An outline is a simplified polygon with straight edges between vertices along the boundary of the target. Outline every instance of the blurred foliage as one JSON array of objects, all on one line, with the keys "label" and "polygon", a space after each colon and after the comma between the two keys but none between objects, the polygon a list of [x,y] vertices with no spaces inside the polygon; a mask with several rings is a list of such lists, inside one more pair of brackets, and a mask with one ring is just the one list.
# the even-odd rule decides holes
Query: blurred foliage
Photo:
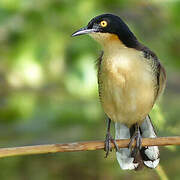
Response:
[{"label": "blurred foliage", "polygon": [[[179,19],[180,5],[180,0],[101,0],[97,1],[93,0],[78,0],[74,1],[62,0],[47,0],[37,1],[33,0],[29,1],[25,0],[0,0],[0,82],[1,86],[0,93],[0,141],[1,147],[6,147],[35,144],[67,142],[74,141],[103,139],[105,132],[105,124],[104,115],[98,100],[95,61],[100,53],[101,47],[88,36],[84,36],[77,38],[71,38],[70,36],[74,31],[87,24],[90,19],[95,16],[107,12],[114,13],[121,16],[137,36],[139,40],[155,51],[167,70],[168,79],[166,91],[160,104],[153,109],[151,116],[157,129],[159,136],[180,135],[179,106],[180,108],[180,75],[179,71],[180,67],[180,23]],[[5,180],[36,179],[40,180],[59,179],[104,179],[108,180],[115,179],[160,179],[155,170],[146,169],[140,172],[128,171],[121,171],[113,153],[105,160],[103,151],[93,152],[62,153],[49,155],[38,155],[22,157],[16,157],[0,159],[0,179]],[[174,180],[180,178],[179,164],[180,160],[180,147],[172,148],[161,148],[161,166],[169,178]]]}]

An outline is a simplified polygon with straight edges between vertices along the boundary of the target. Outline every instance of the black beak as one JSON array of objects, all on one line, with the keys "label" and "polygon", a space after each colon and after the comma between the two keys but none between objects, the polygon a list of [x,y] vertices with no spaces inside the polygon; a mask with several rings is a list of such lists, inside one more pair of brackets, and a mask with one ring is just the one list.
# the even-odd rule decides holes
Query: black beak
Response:
[{"label": "black beak", "polygon": [[97,31],[97,29],[87,29],[87,27],[83,27],[85,28],[82,28],[72,34],[72,37],[81,35],[86,34],[92,33]]}]

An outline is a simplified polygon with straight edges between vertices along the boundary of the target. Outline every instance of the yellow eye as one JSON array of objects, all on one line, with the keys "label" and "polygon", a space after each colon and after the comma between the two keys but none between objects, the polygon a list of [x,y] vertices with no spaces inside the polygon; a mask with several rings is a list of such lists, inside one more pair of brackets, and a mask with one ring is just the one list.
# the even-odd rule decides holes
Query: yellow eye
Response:
[{"label": "yellow eye", "polygon": [[108,22],[104,20],[100,22],[100,24],[102,27],[106,27],[108,23],[106,23]]}]

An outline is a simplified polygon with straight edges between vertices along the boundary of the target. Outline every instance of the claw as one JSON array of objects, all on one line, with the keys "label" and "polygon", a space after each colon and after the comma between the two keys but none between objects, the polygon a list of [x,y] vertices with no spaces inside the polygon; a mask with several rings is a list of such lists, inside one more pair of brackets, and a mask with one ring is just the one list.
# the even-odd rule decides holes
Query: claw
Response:
[{"label": "claw", "polygon": [[105,158],[107,158],[107,156],[108,156],[110,151],[112,151],[111,142],[114,144],[116,151],[120,151],[119,150],[118,146],[116,142],[112,137],[110,133],[110,129],[111,119],[108,118],[107,132],[105,142],[105,148],[104,149],[106,152]]},{"label": "claw", "polygon": [[[138,152],[141,148],[142,142],[142,138],[140,133],[139,126],[137,123],[135,126],[136,128],[134,133],[132,137],[131,138],[129,145],[128,146],[130,150],[131,148],[131,155],[132,157],[136,157],[136,156]],[[135,140],[136,142],[134,149],[132,146]]]},{"label": "claw", "polygon": [[111,140],[115,147],[116,151],[120,152],[120,150],[117,143],[115,139],[111,139]]},{"label": "claw", "polygon": [[107,158],[107,156],[108,156],[110,151],[112,151],[111,142],[111,137],[110,133],[108,133],[106,134],[105,145],[105,149],[104,149],[106,153],[105,158]]},{"label": "claw", "polygon": [[105,149],[104,149],[106,152],[105,158],[107,158],[107,156],[108,156],[110,151],[112,151],[111,143],[113,143],[115,147],[116,151],[119,151],[119,148],[116,142],[112,137],[109,132],[106,134],[105,145]]}]

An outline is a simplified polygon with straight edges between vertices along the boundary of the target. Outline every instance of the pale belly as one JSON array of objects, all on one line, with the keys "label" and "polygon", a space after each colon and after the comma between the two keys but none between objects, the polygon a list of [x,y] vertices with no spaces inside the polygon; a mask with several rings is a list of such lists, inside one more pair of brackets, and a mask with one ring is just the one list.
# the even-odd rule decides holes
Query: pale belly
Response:
[{"label": "pale belly", "polygon": [[100,82],[99,89],[101,100],[102,105],[105,112],[112,121],[119,122],[126,124],[127,126],[131,126],[133,124],[138,123],[140,124],[149,113],[153,106],[155,94],[154,91],[154,83],[153,76],[144,63],[135,62],[131,62],[125,66],[119,65],[117,61],[115,65],[114,62],[107,61],[109,62],[104,61],[106,62],[102,62],[101,71],[99,74],[99,78]]}]

